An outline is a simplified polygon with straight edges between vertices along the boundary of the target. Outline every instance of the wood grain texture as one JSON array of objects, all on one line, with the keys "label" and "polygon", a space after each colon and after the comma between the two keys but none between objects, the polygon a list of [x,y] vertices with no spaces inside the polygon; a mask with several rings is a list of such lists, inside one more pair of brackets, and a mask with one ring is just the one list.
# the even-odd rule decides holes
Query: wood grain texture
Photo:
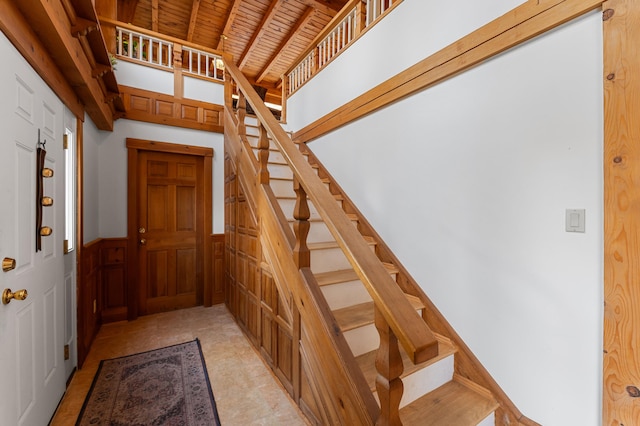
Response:
[{"label": "wood grain texture", "polygon": [[640,265],[638,256],[640,246],[640,3],[632,0],[612,0],[603,4],[604,14],[604,65],[605,145],[604,149],[605,241],[605,268],[604,355],[603,424],[612,426],[640,424],[640,356],[637,344],[637,336],[640,331]]}]

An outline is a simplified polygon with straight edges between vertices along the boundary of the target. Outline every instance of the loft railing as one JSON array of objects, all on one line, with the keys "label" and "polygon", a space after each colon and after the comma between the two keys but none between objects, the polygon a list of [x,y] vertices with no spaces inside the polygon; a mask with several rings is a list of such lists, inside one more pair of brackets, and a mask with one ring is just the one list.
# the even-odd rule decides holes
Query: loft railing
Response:
[{"label": "loft railing", "polygon": [[[400,375],[403,369],[399,349],[400,344],[414,363],[421,363],[438,355],[437,339],[409,302],[402,290],[389,274],[292,141],[260,99],[246,78],[234,64],[225,64],[229,78],[225,86],[225,144],[238,168],[237,175],[244,187],[246,198],[265,234],[260,237],[265,256],[273,262],[272,269],[283,294],[293,294],[295,301],[301,301],[298,307],[303,322],[314,332],[307,335],[313,350],[304,352],[321,378],[325,401],[332,404],[330,411],[340,414],[340,424],[399,424],[399,406],[403,390]],[[380,337],[376,366],[378,373],[376,384],[380,408],[375,401],[336,322],[311,270],[310,254],[306,240],[310,227],[310,212],[307,199],[311,201],[368,291],[375,305],[375,325]],[[295,223],[292,232],[270,186],[268,166],[270,144],[267,134],[293,172],[293,189],[296,194]],[[252,107],[258,120],[260,139],[257,157],[247,140],[245,120],[247,102]],[[232,106],[232,83],[238,88],[237,113]]]},{"label": "loft railing", "polygon": [[173,43],[134,31],[118,27],[116,29],[116,54],[120,56],[148,64],[156,65],[169,68],[173,68],[173,61],[172,57],[173,51]]},{"label": "loft railing", "polygon": [[312,44],[312,48],[306,52],[291,70],[286,73],[286,96],[290,95],[309,80],[349,45],[362,34],[364,30],[372,25],[395,5],[399,4],[402,0],[353,0],[346,4],[342,10],[316,38]]},{"label": "loft railing", "polygon": [[116,40],[116,53],[117,57],[145,65],[173,71],[180,70],[184,73],[220,82],[224,82],[224,67],[223,54],[176,39],[165,37],[147,30],[107,19],[102,19],[103,24],[110,24],[115,26]]}]

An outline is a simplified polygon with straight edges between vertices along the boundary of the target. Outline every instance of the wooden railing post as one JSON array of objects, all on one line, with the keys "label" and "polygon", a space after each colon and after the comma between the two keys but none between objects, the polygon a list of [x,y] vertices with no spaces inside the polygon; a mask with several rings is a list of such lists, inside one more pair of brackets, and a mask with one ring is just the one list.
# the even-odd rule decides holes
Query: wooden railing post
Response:
[{"label": "wooden railing post", "polygon": [[259,126],[259,134],[258,147],[259,151],[258,153],[259,165],[258,180],[260,184],[269,184],[269,179],[270,179],[268,167],[269,151],[269,147],[270,143],[267,132],[263,124],[260,121]]},{"label": "wooden railing post", "polygon": [[293,254],[294,260],[298,268],[310,267],[310,252],[307,243],[307,238],[310,228],[310,210],[308,204],[306,192],[300,183],[298,179],[294,176],[293,184],[296,195],[296,201],[293,216],[296,221],[294,224],[294,231],[296,239]]},{"label": "wooden railing post", "polygon": [[356,19],[356,28],[354,32],[354,38],[358,36],[364,29],[367,24],[366,14],[367,15],[366,9],[366,5],[365,1],[360,1],[357,6]]},{"label": "wooden railing post", "polygon": [[397,338],[387,323],[379,309],[375,306],[375,325],[380,337],[380,344],[377,354],[375,363],[378,374],[376,380],[376,388],[380,403],[381,411],[376,426],[394,426],[402,424],[399,414],[399,407],[403,392],[403,384],[400,377],[403,371],[403,364],[400,352]]}]

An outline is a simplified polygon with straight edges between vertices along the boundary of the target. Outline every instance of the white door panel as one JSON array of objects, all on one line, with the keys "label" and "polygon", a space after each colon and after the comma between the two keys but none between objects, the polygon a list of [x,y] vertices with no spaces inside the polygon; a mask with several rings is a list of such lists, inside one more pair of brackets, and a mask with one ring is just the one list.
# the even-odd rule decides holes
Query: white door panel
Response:
[{"label": "white door panel", "polygon": [[[17,268],[8,272],[0,272],[0,291],[9,288],[14,291],[25,288],[29,295],[25,301],[14,300],[7,304],[0,304],[0,363],[5,367],[0,385],[0,408],[2,425],[47,425],[64,391],[65,377],[63,358],[64,334],[64,264],[62,251],[64,234],[64,166],[62,144],[64,107],[55,95],[0,33],[0,55],[3,59],[0,70],[0,146],[0,258],[15,258]],[[36,253],[36,153],[39,128],[41,140],[47,140],[45,166],[54,170],[54,176],[44,180],[44,195],[54,198],[53,207],[43,207],[43,224],[54,229],[51,236],[42,238],[42,250]]]}]

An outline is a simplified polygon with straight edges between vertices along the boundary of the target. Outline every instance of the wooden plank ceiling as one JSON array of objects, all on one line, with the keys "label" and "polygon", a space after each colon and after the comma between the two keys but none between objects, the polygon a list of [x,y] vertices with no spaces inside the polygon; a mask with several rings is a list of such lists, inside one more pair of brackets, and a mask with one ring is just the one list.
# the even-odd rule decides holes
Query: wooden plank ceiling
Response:
[{"label": "wooden plank ceiling", "polygon": [[236,64],[251,82],[272,89],[279,86],[282,75],[292,66],[294,61],[306,50],[314,38],[347,2],[346,0],[117,0],[118,20],[174,37],[232,54]]}]

